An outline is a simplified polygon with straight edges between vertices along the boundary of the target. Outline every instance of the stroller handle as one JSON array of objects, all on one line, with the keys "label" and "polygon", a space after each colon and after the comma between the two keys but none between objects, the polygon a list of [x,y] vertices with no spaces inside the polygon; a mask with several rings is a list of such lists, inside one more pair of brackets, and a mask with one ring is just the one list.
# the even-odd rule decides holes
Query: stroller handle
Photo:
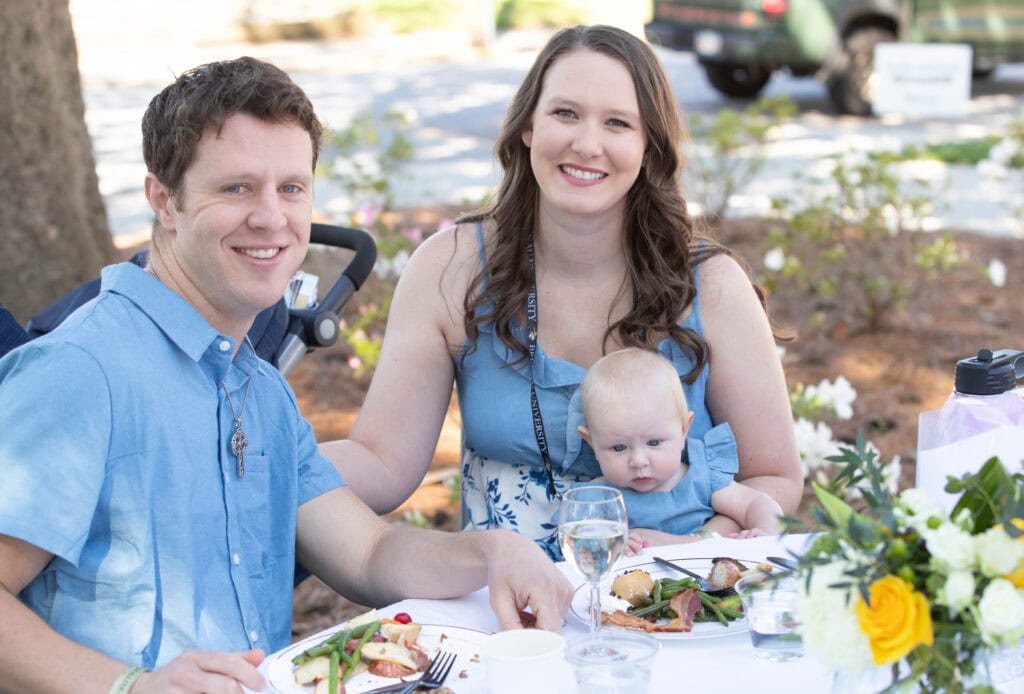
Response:
[{"label": "stroller handle", "polygon": [[373,269],[377,254],[375,242],[368,232],[358,229],[318,223],[313,223],[309,242],[352,250],[356,253],[322,300],[312,309],[289,309],[289,326],[285,337],[273,358],[273,364],[286,377],[303,356],[312,349],[331,345],[336,341],[339,333],[339,314],[352,295],[361,287]]}]

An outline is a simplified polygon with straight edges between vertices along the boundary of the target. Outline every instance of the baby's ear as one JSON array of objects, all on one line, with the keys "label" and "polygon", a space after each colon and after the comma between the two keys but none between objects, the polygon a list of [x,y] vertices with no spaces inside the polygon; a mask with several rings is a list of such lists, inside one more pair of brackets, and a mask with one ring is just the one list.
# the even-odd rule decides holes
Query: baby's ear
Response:
[{"label": "baby's ear", "polygon": [[685,419],[683,429],[683,433],[686,434],[691,426],[694,419],[694,414],[692,410],[689,410]]},{"label": "baby's ear", "polygon": [[590,433],[588,427],[583,425],[578,426],[578,431],[581,436],[588,444],[592,444],[590,437]]}]

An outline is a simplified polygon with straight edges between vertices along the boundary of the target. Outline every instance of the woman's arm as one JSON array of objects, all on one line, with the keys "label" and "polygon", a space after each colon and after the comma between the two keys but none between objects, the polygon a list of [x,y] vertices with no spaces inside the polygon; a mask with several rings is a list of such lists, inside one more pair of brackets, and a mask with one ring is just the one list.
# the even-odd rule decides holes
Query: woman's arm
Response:
[{"label": "woman's arm", "polygon": [[700,271],[700,309],[706,339],[711,347],[710,372],[707,388],[707,405],[715,423],[728,422],[737,440],[739,459],[738,481],[764,492],[777,501],[785,513],[794,514],[800,503],[803,491],[803,477],[793,429],[792,414],[785,378],[767,317],[746,274],[736,261],[725,255],[718,255],[703,262]]},{"label": "woman's arm", "polygon": [[401,276],[391,304],[382,351],[366,397],[347,440],[321,443],[320,451],[331,460],[354,491],[377,513],[391,512],[414,492],[429,468],[452,393],[454,378],[453,352],[464,340],[462,304],[468,282],[477,265],[475,239],[454,229],[435,234],[416,250]]},{"label": "woman's arm", "polygon": [[780,506],[776,500],[764,493],[743,484],[733,482],[728,485],[715,491],[711,498],[711,504],[716,513],[736,520],[744,530],[758,529],[768,533],[776,533],[782,530],[779,520],[783,514]]}]

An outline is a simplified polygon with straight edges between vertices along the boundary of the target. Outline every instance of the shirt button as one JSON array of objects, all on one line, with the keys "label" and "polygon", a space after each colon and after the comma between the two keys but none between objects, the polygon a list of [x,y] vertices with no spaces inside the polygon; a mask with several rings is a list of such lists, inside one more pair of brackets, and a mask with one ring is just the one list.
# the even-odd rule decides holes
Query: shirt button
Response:
[{"label": "shirt button", "polygon": [[232,560],[233,564],[237,566],[238,565],[240,564],[240,558],[239,554],[236,553],[232,555]]},{"label": "shirt button", "polygon": [[252,630],[249,635],[251,640],[251,641],[255,642],[259,640],[259,635],[257,631],[256,630]]},{"label": "shirt button", "polygon": [[222,340],[219,345],[219,349],[223,352],[228,352],[231,348],[231,343],[227,340]]}]

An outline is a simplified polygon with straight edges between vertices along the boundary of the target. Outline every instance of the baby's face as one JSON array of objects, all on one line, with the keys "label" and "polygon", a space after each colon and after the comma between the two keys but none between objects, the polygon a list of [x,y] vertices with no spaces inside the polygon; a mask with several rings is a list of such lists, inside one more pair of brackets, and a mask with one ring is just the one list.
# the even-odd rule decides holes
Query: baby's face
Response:
[{"label": "baby's face", "polygon": [[588,424],[591,443],[605,478],[614,485],[643,492],[671,490],[684,474],[681,457],[692,414],[688,412],[685,418],[681,417],[671,397],[641,394],[637,397],[622,398],[613,403],[605,403],[603,407],[589,408]]}]

